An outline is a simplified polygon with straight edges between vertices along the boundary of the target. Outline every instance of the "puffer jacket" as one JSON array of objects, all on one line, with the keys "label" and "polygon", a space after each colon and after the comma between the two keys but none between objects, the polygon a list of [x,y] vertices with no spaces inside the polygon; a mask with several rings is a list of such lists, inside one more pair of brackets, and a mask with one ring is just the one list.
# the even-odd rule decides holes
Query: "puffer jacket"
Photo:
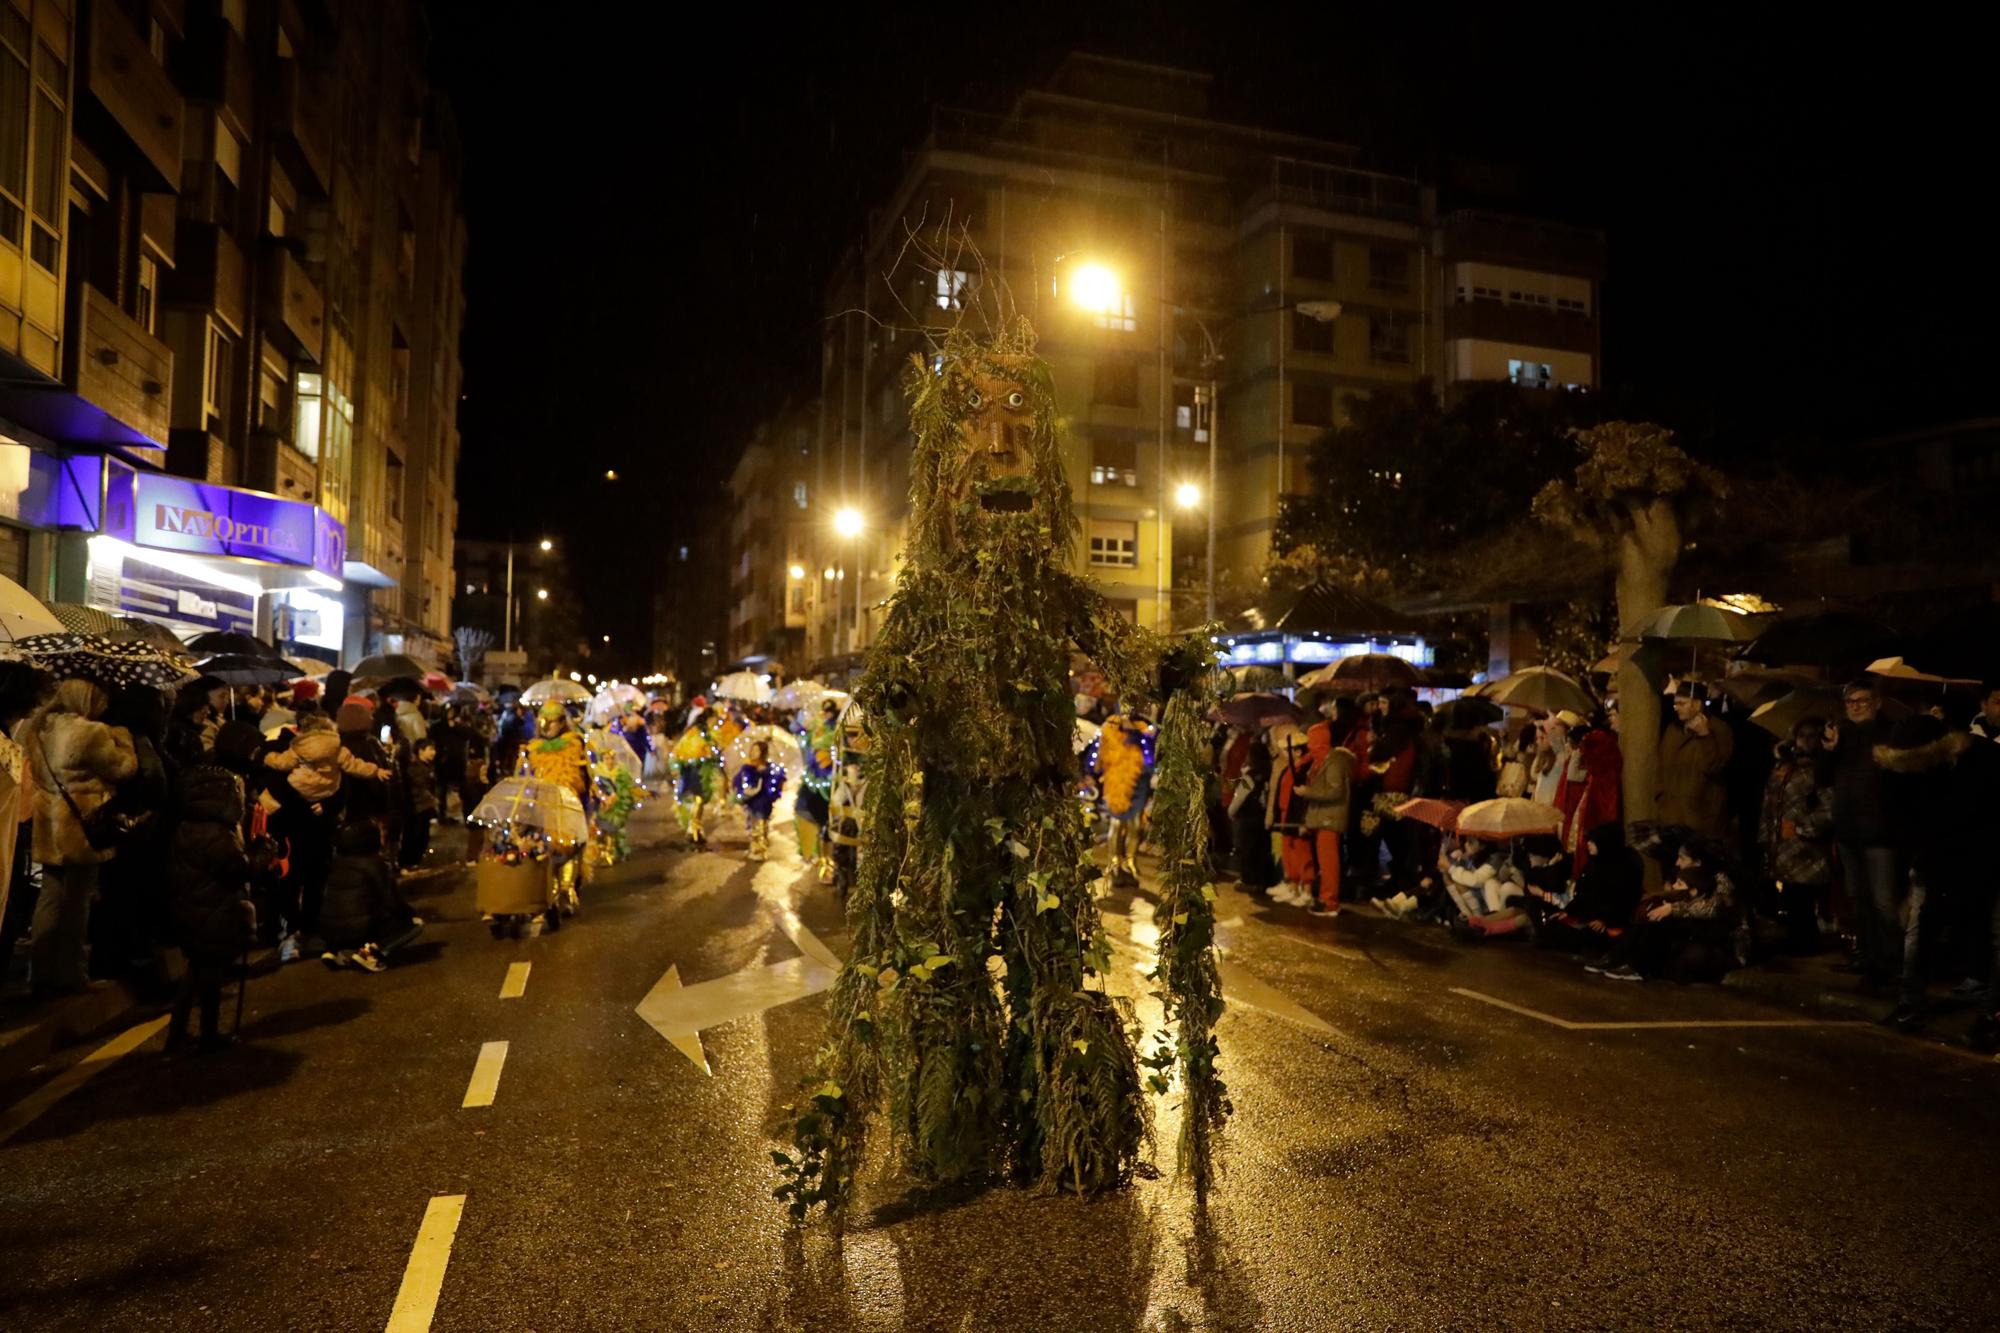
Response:
[{"label": "puffer jacket", "polygon": [[253,930],[247,889],[251,871],[240,833],[244,814],[244,787],[238,776],[215,764],[202,764],[187,771],[183,778],[180,820],[171,837],[166,876],[176,942],[188,953],[233,956],[246,947]]},{"label": "puffer jacket", "polygon": [[39,738],[25,746],[35,789],[33,809],[33,859],[45,865],[82,865],[106,863],[115,855],[115,849],[92,849],[79,820],[113,799],[119,783],[135,773],[138,760],[128,732],[74,713],[48,713],[41,726]]},{"label": "puffer jacket", "polygon": [[1305,826],[1311,829],[1344,832],[1348,824],[1354,758],[1351,753],[1332,744],[1330,723],[1318,722],[1307,733],[1307,747],[1312,763],[1309,779],[1302,792],[1306,801]]},{"label": "puffer jacket", "polygon": [[394,875],[380,854],[379,836],[370,825],[351,825],[341,831],[327,878],[320,920],[321,937],[333,949],[350,949],[381,939],[408,923],[412,913],[395,888]]},{"label": "puffer jacket", "polygon": [[389,777],[388,770],[359,758],[346,748],[330,722],[323,718],[307,718],[288,749],[265,754],[264,762],[267,767],[288,774],[289,785],[302,797],[311,801],[325,801],[340,792],[343,774],[359,778],[378,779]]},{"label": "puffer jacket", "polygon": [[1823,885],[1832,882],[1833,868],[1831,854],[1833,787],[1823,780],[1814,756],[1799,756],[1790,742],[1777,747],[1777,762],[1766,785],[1760,816],[1759,840],[1766,854],[1766,867],[1773,880],[1790,885]]}]

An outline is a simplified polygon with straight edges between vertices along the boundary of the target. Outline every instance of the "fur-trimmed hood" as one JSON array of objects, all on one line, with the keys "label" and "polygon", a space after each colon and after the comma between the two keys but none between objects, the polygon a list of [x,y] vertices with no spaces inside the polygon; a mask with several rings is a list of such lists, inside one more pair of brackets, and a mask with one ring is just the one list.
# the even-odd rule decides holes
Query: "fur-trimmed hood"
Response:
[{"label": "fur-trimmed hood", "polygon": [[1873,748],[1874,761],[1885,771],[1907,775],[1922,774],[1954,767],[1975,742],[1966,732],[1947,731],[1933,739],[1912,745],[1879,745]]}]

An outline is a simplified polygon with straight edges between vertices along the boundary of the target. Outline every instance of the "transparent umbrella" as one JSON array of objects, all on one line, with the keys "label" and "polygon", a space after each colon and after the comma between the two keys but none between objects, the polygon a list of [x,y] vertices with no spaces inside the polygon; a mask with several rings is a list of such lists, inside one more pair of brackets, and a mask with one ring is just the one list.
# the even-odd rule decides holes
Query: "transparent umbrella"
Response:
[{"label": "transparent umbrella", "polygon": [[644,692],[634,686],[620,682],[604,686],[592,699],[587,715],[592,722],[600,725],[621,715],[629,705],[643,707],[647,701]]},{"label": "transparent umbrella", "polygon": [[643,762],[627,740],[616,731],[606,727],[591,727],[586,734],[586,739],[600,759],[621,769],[635,783],[641,782],[643,774]]},{"label": "transparent umbrella", "polygon": [[733,741],[724,755],[726,777],[733,783],[737,771],[750,761],[752,746],[760,741],[766,745],[769,761],[779,763],[794,780],[803,770],[802,754],[796,737],[788,731],[765,723],[747,728]]},{"label": "transparent umbrella", "polygon": [[571,702],[584,703],[592,698],[591,691],[582,685],[571,681],[553,678],[536,682],[523,691],[520,696],[522,703],[536,707],[551,700],[566,704]]},{"label": "transparent umbrella", "polygon": [[769,702],[772,695],[771,686],[765,677],[746,671],[740,671],[729,674],[717,682],[714,692],[719,697],[755,703]]},{"label": "transparent umbrella", "polygon": [[470,822],[486,826],[510,825],[516,829],[543,833],[553,842],[580,843],[588,837],[588,819],[581,801],[574,790],[562,784],[530,776],[516,776],[504,779],[495,785],[478,804],[470,818]]}]

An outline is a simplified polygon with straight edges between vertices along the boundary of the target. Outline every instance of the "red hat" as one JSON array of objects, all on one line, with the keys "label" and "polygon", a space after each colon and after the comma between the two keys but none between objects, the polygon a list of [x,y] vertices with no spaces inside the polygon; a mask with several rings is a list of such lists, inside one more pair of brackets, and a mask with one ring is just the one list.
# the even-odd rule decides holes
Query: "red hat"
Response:
[{"label": "red hat", "polygon": [[706,696],[698,694],[690,701],[690,708],[697,710],[707,708],[709,705]]},{"label": "red hat", "polygon": [[292,696],[295,701],[300,702],[318,699],[321,691],[320,681],[307,678],[294,681],[291,687]]}]

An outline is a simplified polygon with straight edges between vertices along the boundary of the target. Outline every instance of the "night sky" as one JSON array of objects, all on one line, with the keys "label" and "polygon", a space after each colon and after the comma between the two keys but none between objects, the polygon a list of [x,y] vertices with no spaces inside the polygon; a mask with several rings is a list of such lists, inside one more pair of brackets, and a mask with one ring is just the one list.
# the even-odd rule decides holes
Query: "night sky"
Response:
[{"label": "night sky", "polygon": [[[1992,331],[2000,271],[1984,250],[1991,108],[1987,34],[1960,30],[1823,32],[1722,11],[1649,29],[1606,30],[1602,9],[1493,10],[1423,25],[1376,7],[1199,7],[1183,22],[1153,4],[981,8],[842,6],[807,16],[771,6],[610,6],[563,10],[509,0],[433,3],[433,75],[456,103],[465,142],[470,239],[460,533],[482,537],[555,532],[587,572],[585,631],[644,643],[654,565],[639,553],[685,523],[691,505],[722,506],[726,473],[748,431],[786,396],[816,387],[821,295],[828,270],[925,127],[928,102],[994,106],[1072,47],[1213,72],[1222,116],[1360,143],[1378,166],[1432,171],[1453,156],[1518,165],[1531,208],[1607,229],[1611,264],[1604,299],[1607,381],[1707,400],[1735,436],[1849,437],[1993,411]],[[727,578],[720,550],[702,576]]]}]

